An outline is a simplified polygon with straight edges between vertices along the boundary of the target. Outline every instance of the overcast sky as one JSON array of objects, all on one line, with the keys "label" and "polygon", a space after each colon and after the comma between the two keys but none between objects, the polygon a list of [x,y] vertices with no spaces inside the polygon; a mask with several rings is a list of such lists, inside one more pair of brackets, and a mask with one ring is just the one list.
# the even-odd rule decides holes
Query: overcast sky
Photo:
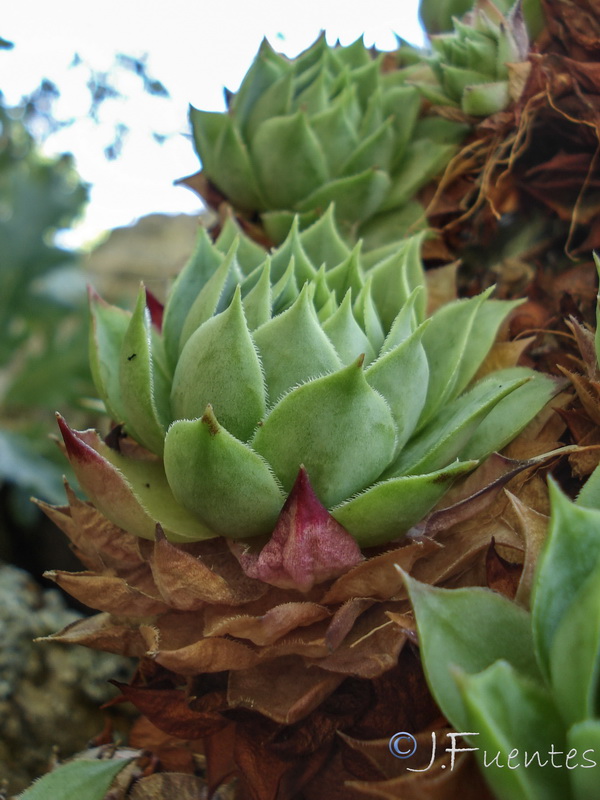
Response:
[{"label": "overcast sky", "polygon": [[[0,87],[11,104],[36,87],[44,76],[54,81],[63,94],[55,112],[64,118],[84,114],[87,101],[83,69],[68,69],[75,53],[96,70],[108,69],[117,51],[138,57],[148,52],[148,71],[168,88],[171,100],[147,96],[133,77],[125,75],[119,87],[126,99],[105,104],[103,127],[84,120],[51,137],[45,144],[46,152],[72,151],[81,175],[93,185],[89,209],[82,224],[69,241],[78,245],[96,237],[105,228],[127,224],[137,217],[155,211],[196,213],[201,203],[189,190],[171,185],[175,179],[196,171],[200,164],[186,135],[188,103],[207,110],[223,110],[223,86],[236,90],[264,35],[280,51],[293,56],[311,44],[323,28],[331,44],[338,38],[346,45],[364,34],[366,44],[385,49],[395,49],[395,33],[418,44],[423,41],[417,18],[418,0],[303,0],[299,2],[280,0],[232,0],[228,3],[201,0],[108,0],[93,4],[76,0],[56,0],[49,4],[34,0],[21,0],[4,7],[0,35],[16,44],[14,50],[0,52]],[[125,122],[131,130],[119,159],[108,163],[102,153],[117,119]],[[151,131],[170,135],[162,147],[152,140]]]}]

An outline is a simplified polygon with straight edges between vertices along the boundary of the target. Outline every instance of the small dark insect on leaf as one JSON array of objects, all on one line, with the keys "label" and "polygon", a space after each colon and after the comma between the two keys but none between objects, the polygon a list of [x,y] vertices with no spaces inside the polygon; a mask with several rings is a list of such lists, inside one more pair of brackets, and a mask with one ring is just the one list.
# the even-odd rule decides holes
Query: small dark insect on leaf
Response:
[{"label": "small dark insect on leaf", "polygon": [[145,483],[145,487],[148,488],[150,488],[150,484],[149,483]]},{"label": "small dark insect on leaf", "polygon": [[128,357],[127,360],[130,361],[131,361],[136,358],[137,353],[134,353]]}]

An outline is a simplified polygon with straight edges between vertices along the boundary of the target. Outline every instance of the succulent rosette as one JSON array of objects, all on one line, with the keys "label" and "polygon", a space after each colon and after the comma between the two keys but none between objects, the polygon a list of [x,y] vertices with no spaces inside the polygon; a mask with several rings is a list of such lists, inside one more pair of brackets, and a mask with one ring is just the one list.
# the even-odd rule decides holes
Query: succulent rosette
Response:
[{"label": "succulent rosette", "polygon": [[116,525],[151,540],[158,522],[170,541],[197,541],[217,536],[246,540],[270,536],[301,469],[320,503],[361,548],[396,540],[422,518],[454,480],[513,438],[545,403],[554,389],[554,382],[523,367],[500,371],[472,382],[503,321],[516,303],[491,300],[490,292],[448,304],[426,319],[426,287],[419,254],[422,236],[401,241],[396,252],[365,271],[361,264],[360,245],[349,251],[334,228],[331,212],[301,234],[295,225],[284,244],[269,255],[227,226],[214,246],[202,231],[196,252],[173,286],[159,328],[152,322],[143,288],[132,314],[92,298],[92,370],[99,393],[111,417],[144,449],[132,457],[113,449],[92,433],[65,433],[68,454],[82,486],[99,509]]},{"label": "succulent rosette", "polygon": [[[419,7],[419,16],[424,27],[429,34],[437,34],[452,31],[454,18],[461,17],[472,10],[474,5],[483,5],[472,0],[420,0]],[[487,0],[485,7],[507,14],[517,6],[521,8],[526,22],[529,34],[533,38],[537,37],[543,28],[544,19],[540,0],[519,0],[515,3],[511,0],[493,0],[493,9],[491,0]]]},{"label": "succulent rosette", "polygon": [[414,199],[416,192],[443,171],[469,129],[466,125],[439,117],[422,117],[420,92],[406,83],[412,70],[384,70],[384,53],[374,54],[359,40],[347,47],[329,47],[323,35],[307,50],[292,60],[276,53],[265,39],[237,94],[227,94],[228,112],[220,113],[191,109],[191,120],[196,148],[202,163],[202,175],[210,184],[200,190],[214,206],[223,198],[248,219],[259,217],[269,238],[276,243],[283,242],[297,213],[303,227],[317,219],[334,201],[337,222],[343,234],[351,243],[363,237],[365,250],[389,244],[399,239],[411,224],[423,215],[423,209]]},{"label": "succulent rosette", "polygon": [[415,82],[427,99],[436,105],[456,108],[470,116],[488,116],[504,109],[519,95],[523,81],[513,80],[515,65],[527,61],[529,50],[529,38],[520,3],[516,3],[505,15],[489,0],[478,0],[473,10],[461,20],[453,19],[454,30],[450,33],[435,35],[430,38],[433,55],[429,58],[430,76],[420,74]]}]

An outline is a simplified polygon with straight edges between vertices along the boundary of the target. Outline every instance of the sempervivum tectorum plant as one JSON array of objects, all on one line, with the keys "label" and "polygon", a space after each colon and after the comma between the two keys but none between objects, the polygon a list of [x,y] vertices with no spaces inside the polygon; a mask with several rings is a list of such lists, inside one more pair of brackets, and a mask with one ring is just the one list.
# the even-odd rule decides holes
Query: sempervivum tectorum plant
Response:
[{"label": "sempervivum tectorum plant", "polygon": [[[452,31],[454,18],[461,17],[472,10],[475,4],[473,0],[420,0],[419,7],[419,15],[424,27],[430,35]],[[519,0],[515,2],[511,0],[494,0],[493,4],[498,11],[507,14],[517,5],[521,7],[527,26],[531,39],[537,37],[543,27],[544,20],[540,0]],[[488,0],[487,7],[492,4]]]},{"label": "sempervivum tectorum plant", "polygon": [[[118,427],[103,441],[95,431],[74,432],[61,420],[67,455],[93,505],[82,502],[69,490],[69,506],[45,510],[66,531],[88,572],[51,574],[60,586],[102,613],[63,632],[57,638],[154,660],[142,670],[143,681],[122,689],[158,726],[186,740],[224,734],[231,709],[259,711],[275,726],[303,721],[350,676],[375,681],[395,667],[407,635],[385,615],[405,608],[395,562],[410,570],[414,562],[441,549],[429,540],[398,542],[458,478],[517,434],[555,392],[553,381],[521,367],[475,376],[512,304],[489,299],[488,294],[447,304],[425,319],[425,287],[417,237],[400,243],[396,253],[365,271],[358,247],[350,252],[334,231],[331,214],[300,234],[295,226],[286,242],[268,257],[243,237],[233,241],[230,225],[215,246],[201,233],[196,253],[175,284],[163,313],[153,300],[149,315],[143,291],[132,314],[93,299],[92,365],[99,392]],[[312,735],[315,750],[331,740],[339,718]],[[245,774],[250,767],[235,746],[236,766]],[[237,743],[249,733],[240,720],[236,729]],[[447,574],[438,559],[430,579]]]},{"label": "sempervivum tectorum plant", "polygon": [[[365,271],[360,264],[360,245],[348,253],[338,237],[329,215],[300,235],[294,227],[284,245],[255,265],[258,249],[247,252],[248,241],[235,239],[225,254],[221,249],[230,234],[213,246],[203,232],[195,255],[174,285],[159,327],[151,322],[142,288],[133,314],[93,299],[92,368],[97,388],[112,418],[153,457],[129,459],[91,435],[67,434],[67,449],[82,485],[96,505],[114,524],[151,539],[158,521],[171,541],[196,541],[222,535],[233,540],[269,536],[302,467],[321,503],[361,547],[376,545],[398,538],[424,515],[456,477],[472,469],[478,461],[509,442],[547,401],[554,383],[524,368],[493,373],[470,385],[504,318],[516,304],[489,300],[489,292],[445,305],[428,320],[418,237],[400,243],[397,252]],[[126,520],[123,505],[113,503],[114,480],[145,513]],[[97,455],[83,458],[90,447]]]},{"label": "sempervivum tectorum plant", "polygon": [[529,51],[529,39],[520,1],[504,16],[491,0],[478,0],[473,10],[461,20],[453,19],[454,32],[431,37],[431,45],[434,52],[429,61],[431,72],[428,80],[422,75],[416,82],[426,98],[437,105],[456,108],[470,116],[488,116],[506,108],[510,102],[518,97],[522,88],[523,82],[510,77],[516,65],[527,60]]},{"label": "sempervivum tectorum plant", "polygon": [[315,220],[334,201],[337,221],[344,236],[351,242],[361,237],[367,250],[396,241],[423,212],[414,201],[415,193],[444,169],[469,127],[440,117],[421,117],[420,91],[405,83],[412,70],[384,70],[384,53],[374,54],[360,40],[347,47],[329,47],[323,34],[310,48],[292,60],[276,53],[265,39],[237,94],[229,95],[227,114],[190,109],[194,140],[203,167],[200,190],[212,205],[224,198],[241,214],[253,220],[258,215],[270,239],[279,244],[285,237],[297,212],[303,226]]}]

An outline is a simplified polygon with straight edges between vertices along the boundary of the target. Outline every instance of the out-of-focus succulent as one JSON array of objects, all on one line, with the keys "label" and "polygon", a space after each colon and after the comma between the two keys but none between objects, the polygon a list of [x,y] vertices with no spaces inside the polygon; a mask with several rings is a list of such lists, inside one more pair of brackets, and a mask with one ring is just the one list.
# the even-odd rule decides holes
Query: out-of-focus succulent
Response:
[{"label": "out-of-focus succulent", "polygon": [[474,116],[487,116],[505,108],[520,92],[521,82],[511,83],[511,65],[528,60],[529,40],[520,4],[516,4],[505,16],[490,0],[478,0],[472,12],[461,20],[453,19],[454,32],[431,36],[431,43],[434,53],[429,62],[431,71],[428,80],[420,73],[416,82],[426,98],[437,105],[459,108],[466,114]]},{"label": "out-of-focus succulent", "polygon": [[401,241],[396,252],[366,271],[361,265],[360,244],[350,251],[335,230],[331,212],[301,234],[295,225],[284,244],[269,256],[228,225],[214,246],[202,231],[195,254],[174,285],[164,311],[161,330],[150,321],[143,289],[132,314],[93,298],[92,369],[99,392],[112,418],[145,450],[117,452],[93,432],[74,433],[61,423],[69,457],[81,484],[98,509],[117,526],[152,540],[158,522],[172,541],[195,541],[220,535],[232,540],[269,536],[289,515],[289,492],[313,489],[319,501],[307,500],[329,535],[345,540],[347,530],[361,547],[395,540],[426,513],[458,476],[467,472],[490,453],[508,443],[556,391],[552,381],[523,367],[501,370],[472,383],[504,319],[517,303],[490,300],[489,293],[448,304],[425,320],[426,297],[419,253],[421,236]]},{"label": "out-of-focus succulent", "polygon": [[531,613],[502,596],[483,588],[439,589],[406,578],[417,621],[422,656],[432,691],[446,717],[469,741],[498,800],[588,800],[596,795],[600,773],[600,709],[598,705],[600,577],[600,511],[571,504],[559,490],[551,486],[552,513],[546,545],[536,568]]},{"label": "out-of-focus succulent", "polygon": [[[347,47],[329,47],[323,34],[308,50],[291,60],[274,52],[266,39],[236,94],[228,96],[228,113],[216,113],[190,109],[195,143],[203,168],[203,175],[234,208],[251,219],[257,212],[270,239],[279,244],[289,231],[295,212],[300,214],[301,227],[313,222],[334,201],[337,221],[344,236],[354,243],[361,236],[366,250],[395,241],[422,215],[422,207],[413,201],[416,192],[444,169],[469,127],[440,117],[421,117],[421,97],[416,88],[405,83],[412,70],[384,70],[384,53],[374,54],[359,40]],[[211,190],[204,194],[211,201]]]},{"label": "out-of-focus succulent", "polygon": [[[452,31],[454,18],[462,16],[473,9],[477,0],[427,0],[420,0],[419,9],[419,15],[425,29],[430,35]],[[507,13],[516,6],[521,6],[529,34],[533,38],[537,37],[543,28],[544,20],[540,0],[520,0],[516,3],[511,0],[493,0],[494,7],[502,13]],[[491,2],[486,2],[487,7],[491,6]]]}]

